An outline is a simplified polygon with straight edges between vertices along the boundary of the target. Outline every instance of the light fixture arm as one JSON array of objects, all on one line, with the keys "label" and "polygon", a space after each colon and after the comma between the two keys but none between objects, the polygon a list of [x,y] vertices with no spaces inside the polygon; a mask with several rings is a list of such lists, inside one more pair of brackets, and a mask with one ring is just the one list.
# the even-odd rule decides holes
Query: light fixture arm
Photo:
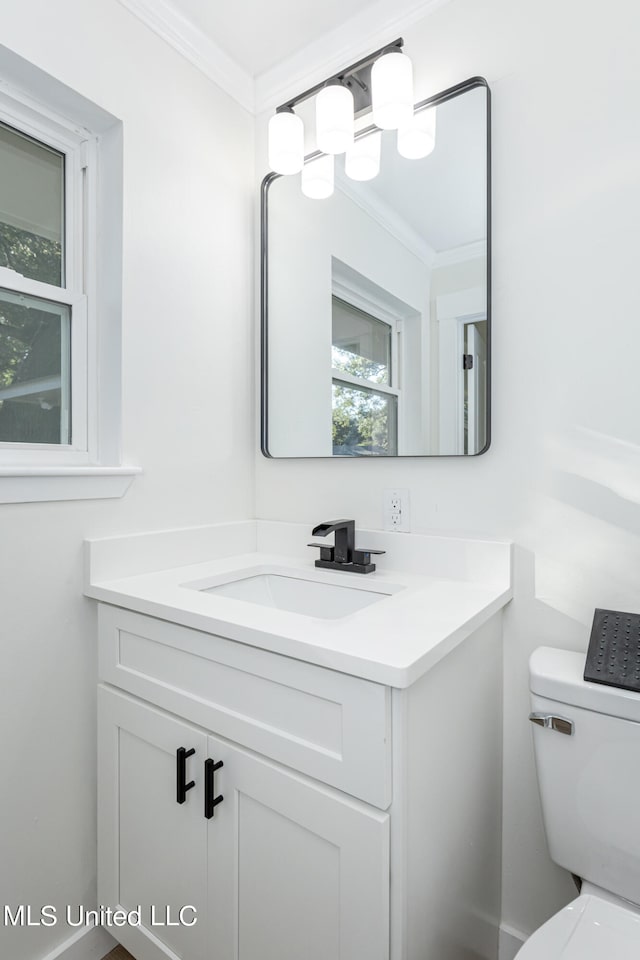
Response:
[{"label": "light fixture arm", "polygon": [[335,82],[348,86],[354,95],[356,106],[356,115],[371,107],[370,73],[373,63],[384,54],[393,52],[397,53],[402,51],[405,42],[401,37],[341,70],[276,108],[276,112],[290,112],[297,105],[313,96],[330,83]]}]

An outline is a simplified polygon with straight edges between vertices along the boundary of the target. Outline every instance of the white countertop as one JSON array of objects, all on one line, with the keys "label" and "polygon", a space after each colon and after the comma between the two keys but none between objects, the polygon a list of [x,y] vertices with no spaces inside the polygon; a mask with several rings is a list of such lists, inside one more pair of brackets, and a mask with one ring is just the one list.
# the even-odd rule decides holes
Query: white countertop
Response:
[{"label": "white countertop", "polygon": [[[166,560],[171,551],[166,537],[176,539],[176,532],[89,542],[85,593],[92,598],[256,647],[396,687],[408,687],[511,600],[510,544],[368,531],[357,538],[358,544],[387,549],[387,555],[375,573],[365,575],[315,570],[313,554],[306,556],[298,546],[307,544],[308,530],[303,525],[249,522],[194,529],[194,563],[183,563],[188,553],[188,533],[183,531],[176,553],[180,558],[179,565],[143,570]],[[292,575],[330,577],[330,582],[384,592],[386,584],[404,588],[362,609],[337,619],[321,619],[204,592],[184,584],[208,580],[229,572],[264,566],[286,568]],[[439,550],[446,557],[448,574],[456,567],[456,550],[465,558],[459,579],[435,575]],[[420,554],[420,547],[429,555],[421,570],[413,560],[411,572],[400,567]],[[265,540],[278,546],[277,554],[263,551]],[[117,576],[119,554],[127,576]],[[201,560],[208,541],[211,559]],[[295,554],[280,552],[295,543]],[[488,551],[483,564],[483,543]],[[399,568],[392,564],[393,552]]]}]

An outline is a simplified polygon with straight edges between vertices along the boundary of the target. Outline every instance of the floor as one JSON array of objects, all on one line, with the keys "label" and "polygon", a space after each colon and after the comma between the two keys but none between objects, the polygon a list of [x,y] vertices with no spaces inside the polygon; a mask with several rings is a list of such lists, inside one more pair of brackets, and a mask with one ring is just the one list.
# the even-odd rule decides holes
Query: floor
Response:
[{"label": "floor", "polygon": [[127,951],[120,945],[119,945],[107,955],[103,960],[134,960],[131,954]]}]

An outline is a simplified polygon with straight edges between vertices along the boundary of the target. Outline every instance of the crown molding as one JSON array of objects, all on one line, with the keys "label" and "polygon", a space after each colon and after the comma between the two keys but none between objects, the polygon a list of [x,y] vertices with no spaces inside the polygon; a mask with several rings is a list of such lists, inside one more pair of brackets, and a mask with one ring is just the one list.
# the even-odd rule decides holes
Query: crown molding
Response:
[{"label": "crown molding", "polygon": [[436,257],[436,253],[430,245],[399,216],[391,206],[383,201],[372,192],[366,192],[353,186],[353,182],[340,171],[336,171],[336,187],[358,206],[411,253],[430,269]]},{"label": "crown molding", "polygon": [[203,32],[179,12],[169,0],[118,0],[122,5],[182,55],[211,80],[234,99],[251,114],[255,113],[255,86],[253,77]]},{"label": "crown molding", "polygon": [[378,0],[334,29],[325,33],[276,65],[255,78],[176,8],[172,0],[118,0],[123,6],[253,115],[275,107],[341,69],[394,39],[405,29],[452,0],[397,0],[391,15],[388,0]]},{"label": "crown molding", "polygon": [[438,252],[435,257],[434,268],[438,268],[462,263],[475,258],[486,257],[487,251],[487,247],[486,240],[478,240],[449,250]]},{"label": "crown molding", "polygon": [[408,27],[450,2],[452,0],[396,0],[391,14],[388,0],[377,0],[364,10],[345,21],[337,28],[323,34],[288,58],[255,78],[255,109],[257,114],[272,109],[290,99],[301,91],[307,89],[346,66],[396,38]]}]

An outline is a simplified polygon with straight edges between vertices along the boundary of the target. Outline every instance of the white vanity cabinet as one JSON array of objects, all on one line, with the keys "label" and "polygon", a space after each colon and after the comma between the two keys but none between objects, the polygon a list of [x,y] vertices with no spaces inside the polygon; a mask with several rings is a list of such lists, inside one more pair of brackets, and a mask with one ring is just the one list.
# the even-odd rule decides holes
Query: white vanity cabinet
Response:
[{"label": "white vanity cabinet", "polygon": [[[501,902],[502,770],[502,615],[512,593],[509,543],[362,530],[362,541],[384,551],[393,566],[366,577],[316,570],[305,553],[307,526],[258,520],[89,542],[85,593],[98,602],[100,708],[98,902],[105,907],[142,908],[142,925],[110,929],[140,960],[497,960]],[[266,574],[324,591],[325,611],[232,598],[211,590],[216,584],[241,583]],[[342,585],[377,595],[350,613],[337,611],[330,600]],[[186,906],[197,908],[196,926],[151,926],[150,904],[156,904],[156,925]],[[177,804],[177,751],[185,750],[184,783],[195,782]],[[224,797],[205,817],[205,770],[223,762],[213,773],[210,798]]]},{"label": "white vanity cabinet", "polygon": [[[138,960],[463,960],[496,960],[501,890],[502,613],[491,617],[406,688],[396,688],[102,602],[99,607],[99,903],[107,908],[142,909],[142,925],[111,929]],[[196,926],[160,926],[168,909],[173,924],[187,905],[197,910]],[[185,749],[184,783],[195,782],[178,804],[177,750]],[[207,819],[205,763],[216,766],[208,797],[223,796]],[[156,925],[151,925],[150,905],[154,904]]]},{"label": "white vanity cabinet", "polygon": [[[141,908],[140,926],[128,925],[112,930],[138,960],[302,960],[387,960],[389,953],[389,813],[333,787],[337,781],[384,804],[390,788],[389,691],[378,685],[273,655],[261,662],[260,652],[208,635],[109,606],[101,606],[99,714],[99,901],[103,906],[131,911]],[[184,782],[176,758],[184,750]],[[178,785],[189,787],[178,804]]]}]

